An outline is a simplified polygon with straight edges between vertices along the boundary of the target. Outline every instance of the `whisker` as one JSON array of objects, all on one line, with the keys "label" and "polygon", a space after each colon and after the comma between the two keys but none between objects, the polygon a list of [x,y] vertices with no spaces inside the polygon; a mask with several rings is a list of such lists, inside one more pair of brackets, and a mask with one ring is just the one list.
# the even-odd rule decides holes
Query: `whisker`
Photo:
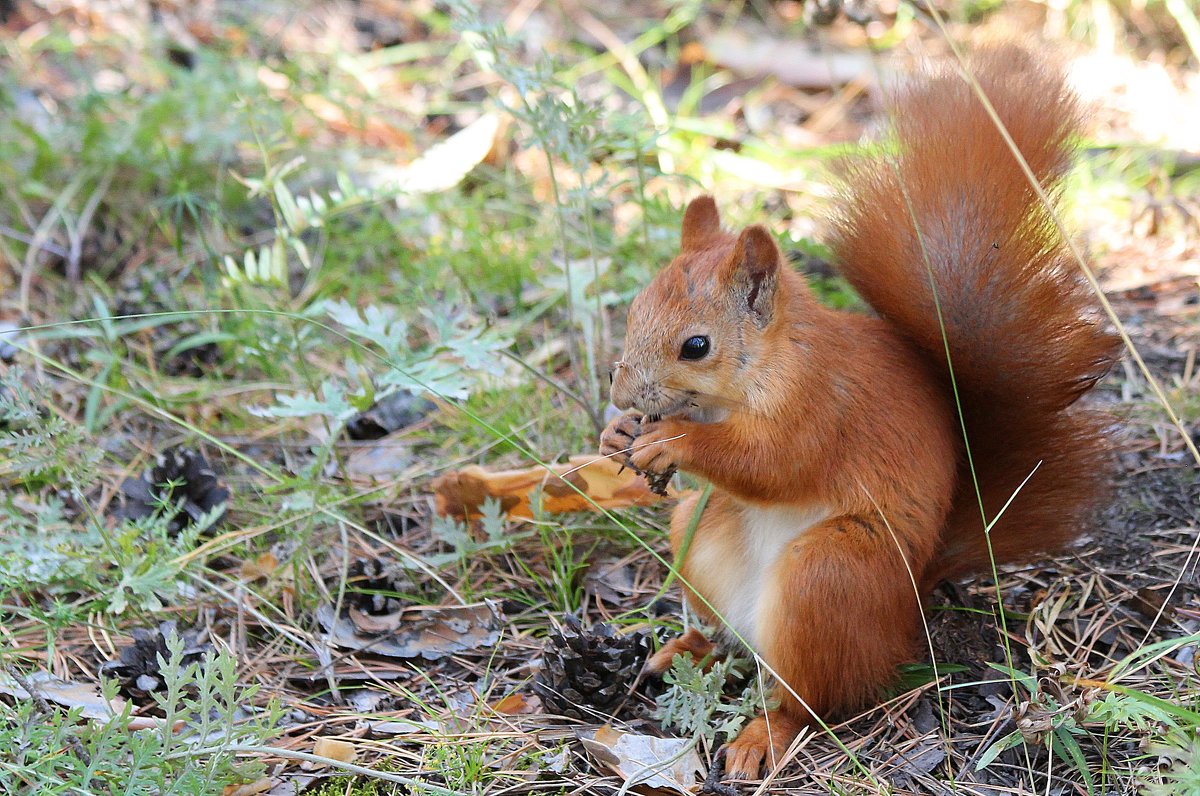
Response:
[{"label": "whisker", "polygon": [[679,398],[702,398],[714,405],[737,413],[757,417],[766,417],[762,413],[752,409],[744,402],[724,396],[673,386],[666,383],[659,386],[663,391],[672,393]]}]

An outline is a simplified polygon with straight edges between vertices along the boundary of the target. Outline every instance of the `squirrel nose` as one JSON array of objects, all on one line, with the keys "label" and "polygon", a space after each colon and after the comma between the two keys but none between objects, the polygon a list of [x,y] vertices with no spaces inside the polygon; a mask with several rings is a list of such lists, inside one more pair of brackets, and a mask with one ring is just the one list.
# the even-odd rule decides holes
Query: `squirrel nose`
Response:
[{"label": "squirrel nose", "polygon": [[627,364],[623,361],[616,361],[610,371],[610,398],[618,408],[627,408],[620,404],[629,402],[628,394],[633,386],[630,382],[629,373],[623,372]]}]

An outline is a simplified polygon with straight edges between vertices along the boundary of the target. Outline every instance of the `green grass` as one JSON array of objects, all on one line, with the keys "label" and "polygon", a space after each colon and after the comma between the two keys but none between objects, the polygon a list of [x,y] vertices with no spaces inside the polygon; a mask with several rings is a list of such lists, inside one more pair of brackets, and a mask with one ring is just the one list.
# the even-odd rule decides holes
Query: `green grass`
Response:
[{"label": "green grass", "polygon": [[[432,5],[414,9],[422,36],[367,52],[335,52],[283,42],[265,10],[222,18],[224,34],[197,46],[191,69],[173,63],[163,30],[143,24],[131,37],[52,19],[41,34],[0,43],[0,200],[0,310],[23,325],[17,366],[0,366],[0,664],[26,674],[45,669],[82,683],[127,640],[126,631],[168,619],[210,627],[219,653],[197,668],[165,661],[170,690],[145,708],[149,714],[231,733],[212,742],[158,731],[131,732],[125,716],[103,724],[34,700],[3,697],[0,746],[19,753],[0,762],[3,792],[214,794],[265,771],[259,752],[231,753],[233,744],[309,743],[308,726],[348,715],[323,680],[307,691],[277,674],[293,664],[313,673],[341,653],[328,647],[312,611],[340,593],[343,565],[358,558],[396,562],[415,583],[399,595],[417,605],[507,599],[518,616],[495,659],[413,664],[406,685],[386,686],[404,717],[460,728],[416,748],[374,746],[369,764],[384,772],[438,771],[428,784],[477,794],[523,783],[561,748],[561,742],[508,738],[498,765],[486,699],[523,687],[545,631],[559,615],[599,606],[584,577],[597,560],[628,560],[640,578],[633,601],[655,593],[663,569],[645,551],[667,549],[660,511],[458,525],[429,517],[429,477],[471,463],[517,468],[594,450],[606,396],[606,364],[617,356],[627,302],[676,251],[681,199],[706,189],[720,192],[729,226],[763,220],[779,230],[783,248],[827,260],[819,244],[787,232],[765,207],[781,196],[731,177],[713,144],[737,136],[737,157],[822,181],[842,146],[789,149],[770,132],[752,133],[727,115],[703,115],[693,89],[658,130],[650,115],[667,67],[652,61],[649,89],[605,53],[565,41],[532,58],[525,41]],[[203,449],[234,494],[225,524],[172,534],[163,515],[133,522],[114,514],[121,483],[142,473],[162,449],[183,442]],[[378,485],[345,477],[353,447],[338,438],[346,419],[396,389],[434,393],[439,407],[401,438],[396,477]],[[498,113],[510,126],[495,159],[440,190],[405,196],[381,180],[484,113]],[[1075,191],[1110,202],[1118,215],[1156,176],[1148,157],[1121,148],[1081,172]],[[1197,729],[1189,714],[1169,715],[1170,730],[1136,726],[1146,701],[1125,694],[1098,722],[1164,744],[1181,760]],[[681,3],[646,17],[635,45],[677,56],[691,21],[717,10]],[[683,695],[691,715],[733,715],[731,697],[708,682]],[[317,793],[388,794],[396,785],[359,776],[323,784]],[[217,357],[190,376],[171,365],[181,351],[213,343]],[[831,306],[862,306],[840,279],[818,278],[813,287]],[[621,623],[669,622],[631,604],[602,607]],[[781,200],[790,213],[815,213],[820,197],[793,194]],[[345,113],[345,130],[318,116],[312,96]],[[1182,379],[1175,392],[1189,418],[1200,412]],[[403,532],[378,525],[385,511],[410,518]],[[372,120],[396,134],[386,146],[368,135]],[[269,557],[279,566],[248,575],[246,565]],[[1194,174],[1169,185],[1183,196],[1193,189]],[[284,722],[276,701],[305,714]]]},{"label": "green grass", "polygon": [[[234,659],[228,655],[209,657],[203,665],[183,665],[178,637],[171,639],[162,671],[169,688],[154,697],[161,723],[157,729],[132,730],[130,707],[106,720],[82,717],[79,707],[64,712],[37,700],[20,700],[0,718],[0,740],[10,752],[0,764],[0,784],[6,793],[93,793],[152,792],[167,794],[219,793],[226,784],[255,781],[264,772],[261,764],[221,753],[224,747],[261,743],[272,736],[281,714],[274,705],[257,715],[242,715],[240,705],[254,701],[256,688],[242,686]],[[161,728],[173,726],[186,720],[188,729],[178,734]],[[115,696],[115,687],[110,683],[104,694],[109,700]],[[219,730],[220,738],[208,737]]]}]

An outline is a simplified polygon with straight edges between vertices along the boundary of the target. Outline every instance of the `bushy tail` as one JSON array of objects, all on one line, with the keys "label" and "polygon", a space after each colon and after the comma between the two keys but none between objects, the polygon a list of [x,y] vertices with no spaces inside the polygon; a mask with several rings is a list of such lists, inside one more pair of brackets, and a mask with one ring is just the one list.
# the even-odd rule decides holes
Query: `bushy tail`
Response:
[{"label": "bushy tail", "polygon": [[[902,329],[948,377],[946,349],[964,416],[975,480],[964,458],[957,498],[944,536],[941,558],[931,567],[926,580],[941,580],[991,568],[975,479],[989,523],[1021,488],[990,534],[996,562],[1013,562],[1065,547],[1104,493],[1108,471],[1103,417],[1071,406],[1110,369],[1119,343],[1100,320],[1096,302],[1054,224],[973,89],[960,73],[947,69],[910,85],[895,99],[894,140],[884,155],[850,164],[846,191],[835,220],[835,249],[844,275],[880,315]],[[1062,75],[1015,48],[1002,48],[975,57],[971,70],[1035,175],[1051,197],[1057,197],[1081,117],[1078,102],[1067,89]]]}]

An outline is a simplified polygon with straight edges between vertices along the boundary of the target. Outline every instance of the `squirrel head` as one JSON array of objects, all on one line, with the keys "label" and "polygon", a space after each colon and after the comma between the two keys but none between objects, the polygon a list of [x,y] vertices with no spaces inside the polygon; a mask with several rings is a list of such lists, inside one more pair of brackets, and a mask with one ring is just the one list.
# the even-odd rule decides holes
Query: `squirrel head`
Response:
[{"label": "squirrel head", "polygon": [[611,401],[622,410],[635,409],[649,416],[680,415],[707,421],[721,419],[726,407],[750,403],[748,374],[757,366],[771,335],[773,322],[779,314],[782,255],[770,232],[761,225],[750,226],[736,236],[723,232],[714,199],[703,195],[689,203],[683,219],[680,252],[633,301],[629,312],[624,355],[612,371]]}]

